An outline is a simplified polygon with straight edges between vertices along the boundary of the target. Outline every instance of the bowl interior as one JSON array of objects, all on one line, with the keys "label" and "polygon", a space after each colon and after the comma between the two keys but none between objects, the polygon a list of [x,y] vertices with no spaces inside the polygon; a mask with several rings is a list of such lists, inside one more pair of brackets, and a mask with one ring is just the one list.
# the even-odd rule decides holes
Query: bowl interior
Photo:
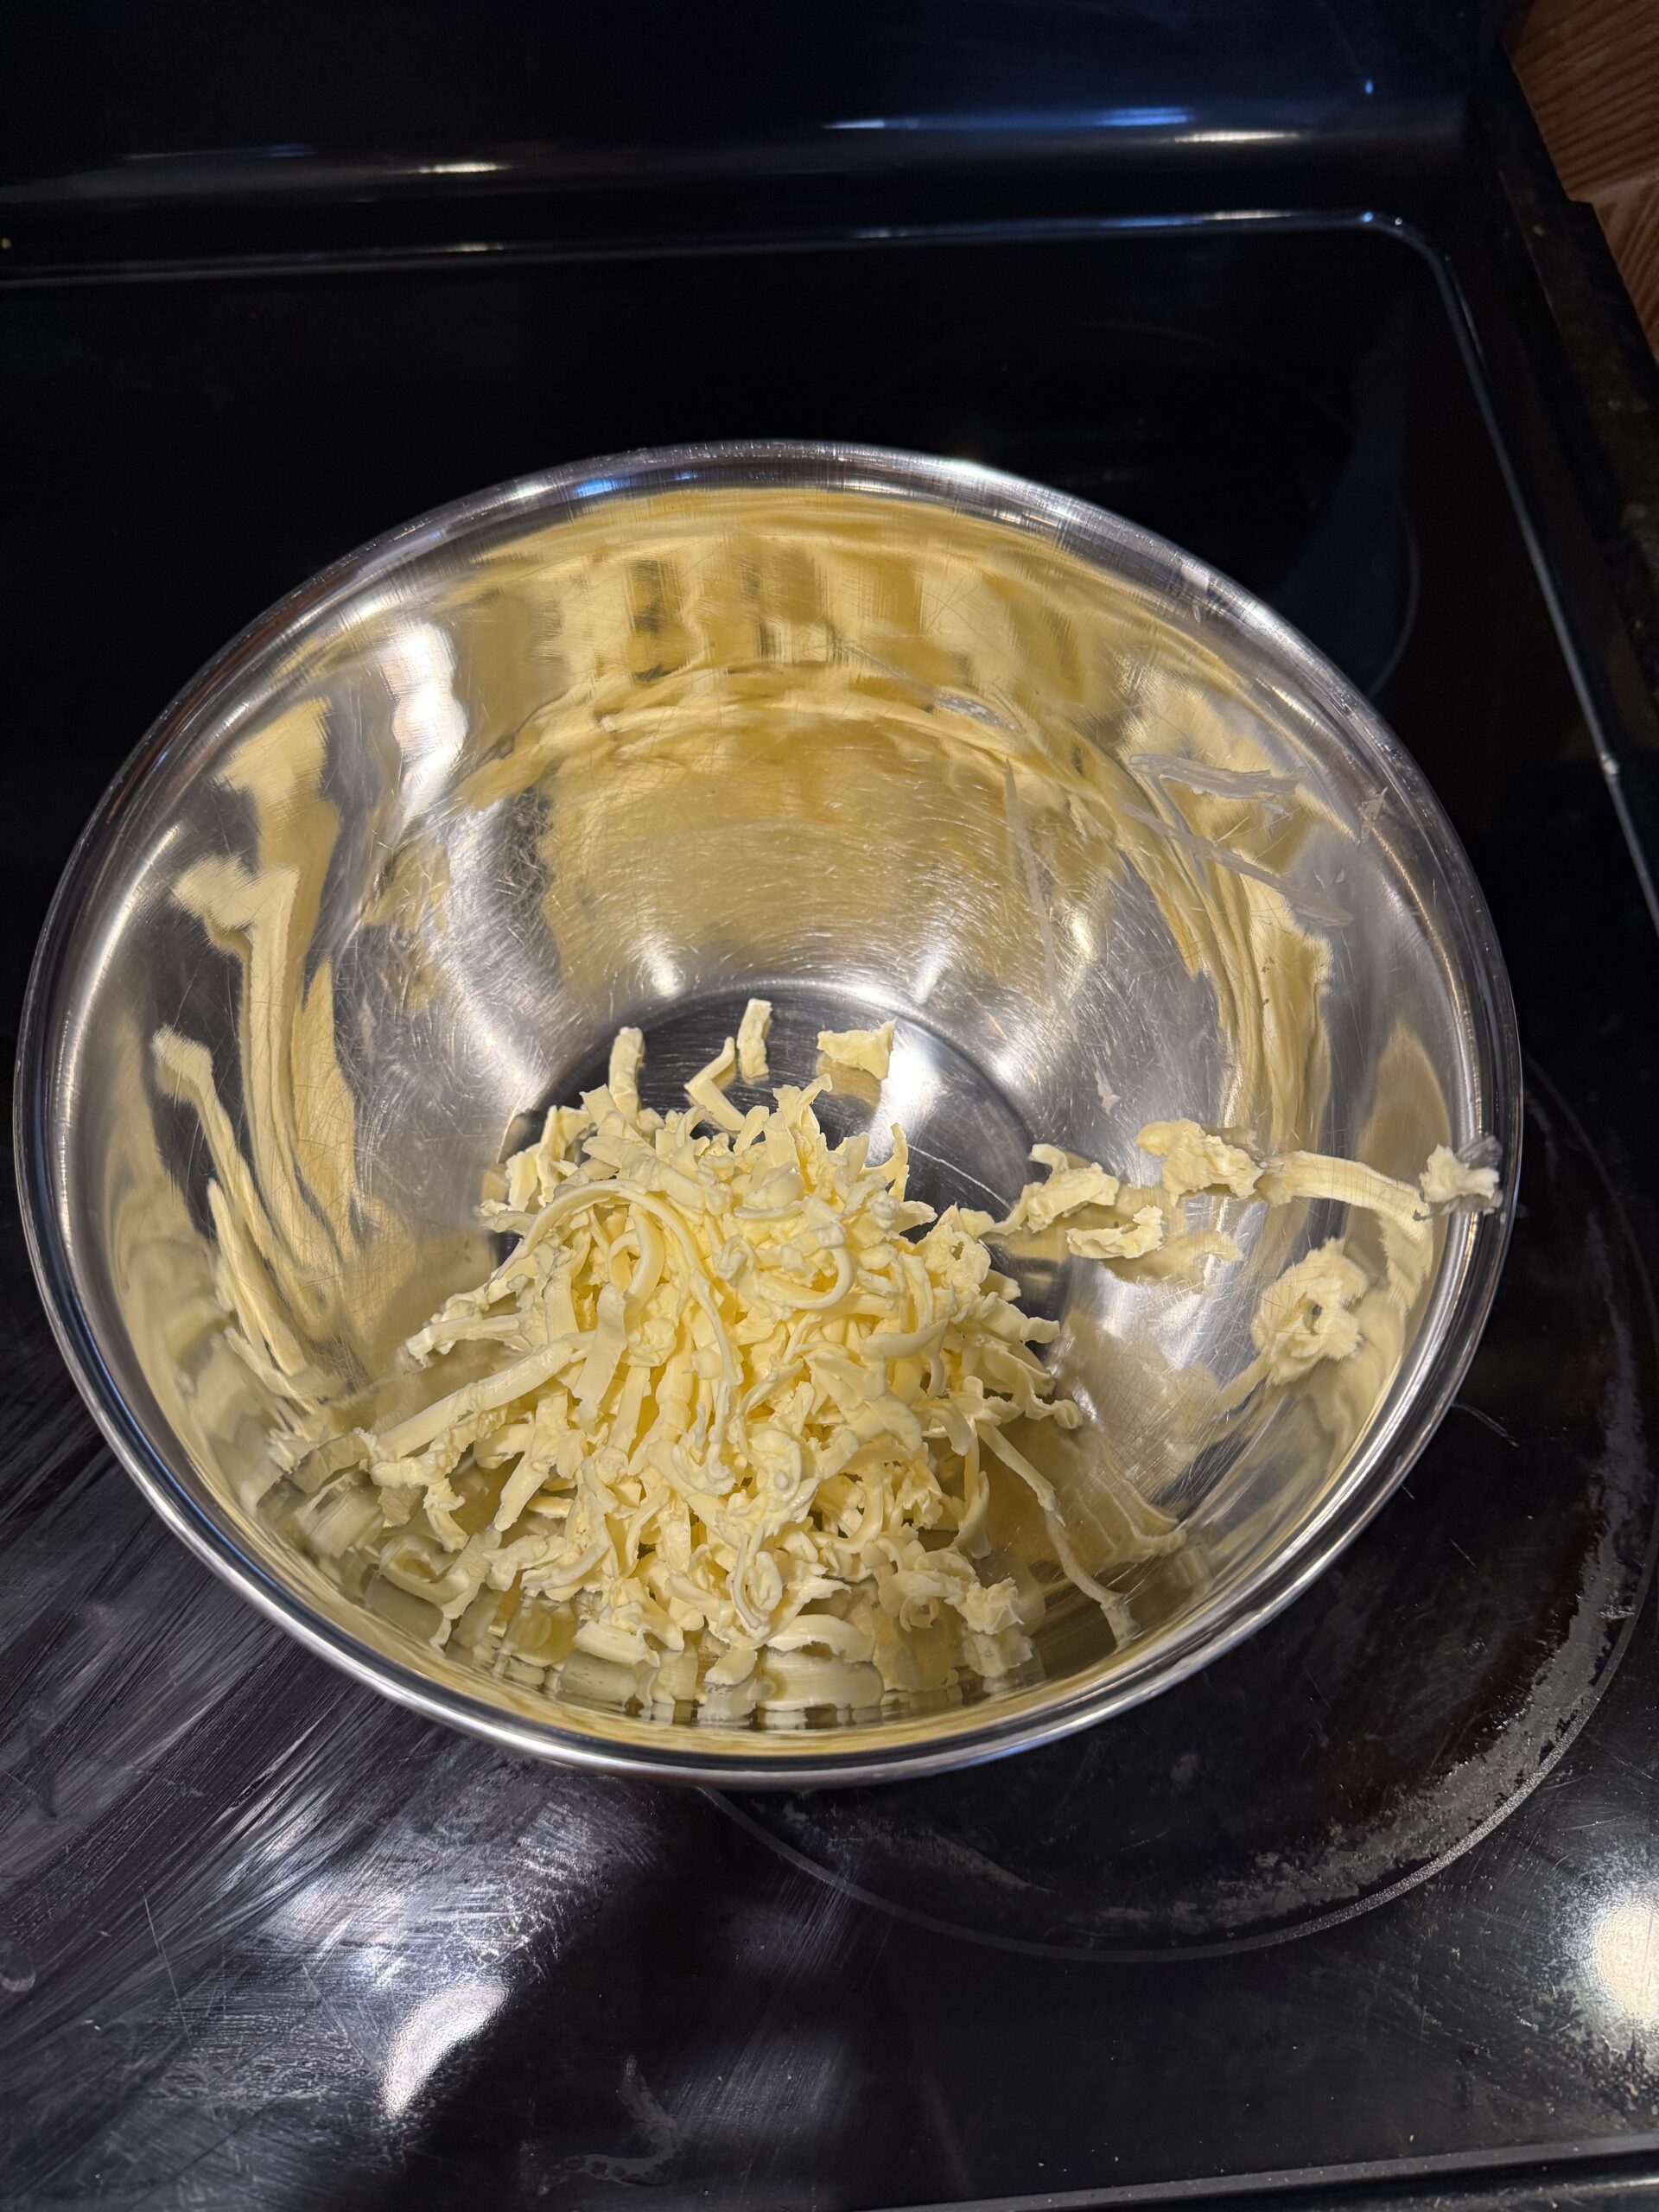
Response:
[{"label": "bowl interior", "polygon": [[[1233,1235],[1243,1260],[1162,1274],[1073,1261],[1014,1262],[1026,1305],[1061,1324],[1049,1358],[1085,1420],[1046,1446],[1080,1552],[1129,1599],[1138,1633],[1118,1649],[1099,1610],[1058,1584],[1022,1680],[932,1680],[870,1712],[776,1708],[734,1730],[642,1702],[629,1680],[543,1664],[532,1643],[486,1669],[456,1646],[441,1605],[386,1577],[349,1510],[323,1514],[270,1461],[281,1394],[231,1345],[214,1280],[230,1233],[208,1185],[244,1173],[298,1256],[280,1297],[310,1370],[340,1389],[395,1367],[400,1340],[489,1257],[475,1212],[486,1171],[548,1106],[596,1080],[618,1024],[645,1031],[646,1101],[671,1106],[754,994],[773,1001],[772,1078],[810,1080],[817,1029],[896,1017],[896,1050],[880,1091],[823,1100],[829,1132],[909,1133],[915,1196],[1001,1210],[1045,1141],[1153,1181],[1135,1134],[1148,1120],[1184,1116],[1240,1132],[1264,1154],[1319,1147],[1413,1179],[1433,1145],[1495,1135],[1512,1173],[1516,1119],[1502,976],[1456,844],[1397,746],[1298,640],[1192,563],[1110,518],[970,471],[774,454],[654,463],[518,486],[372,549],[252,632],[172,711],[91,834],[49,936],[36,989],[41,1268],[96,1402],[175,1523],[320,1647],[371,1668],[385,1687],[537,1748],[671,1767],[720,1758],[763,1770],[965,1753],[1060,1726],[1173,1679],[1279,1602],[1402,1472],[1424,1397],[1446,1396],[1479,1321],[1497,1223],[1451,1219],[1414,1275],[1369,1215],[1199,1199],[1190,1217]],[[1252,1357],[1249,1322],[1264,1285],[1316,1242],[1340,1233],[1373,1282],[1361,1353],[1221,1418],[1216,1389]],[[187,1040],[223,1114],[217,1147],[188,1084],[157,1070],[157,1031]],[[997,1543],[1052,1584],[1040,1525],[1007,1504]],[[1139,1551],[1125,1533],[1145,1499],[1181,1522],[1179,1547]]]}]

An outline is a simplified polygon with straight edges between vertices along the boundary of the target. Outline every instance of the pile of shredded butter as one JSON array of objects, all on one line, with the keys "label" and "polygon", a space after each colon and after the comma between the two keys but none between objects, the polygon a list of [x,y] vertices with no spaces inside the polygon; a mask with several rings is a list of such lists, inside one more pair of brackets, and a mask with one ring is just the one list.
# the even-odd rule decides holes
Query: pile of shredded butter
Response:
[{"label": "pile of shredded butter", "polygon": [[[384,1528],[378,1575],[436,1611],[436,1639],[514,1670],[557,1666],[563,1688],[697,1706],[712,1719],[822,1705],[855,1708],[964,1669],[993,1682],[1023,1667],[1044,1595],[1028,1569],[993,1572],[987,1523],[994,1482],[1021,1484],[1034,1500],[1060,1571],[1127,1636],[1128,1607],[1079,1560],[1054,1487],[1008,1433],[1017,1422],[1076,1425],[1079,1417],[1032,1349],[1057,1328],[1024,1313],[984,1242],[1114,1262],[1239,1256],[1230,1237],[1183,1228],[1185,1198],[1210,1192],[1273,1203],[1321,1196],[1372,1209],[1411,1238],[1427,1238],[1432,1206],[1491,1200],[1496,1178],[1439,1149],[1416,1189],[1348,1161],[1300,1153],[1269,1164],[1189,1121],[1149,1124],[1138,1141],[1163,1163],[1160,1185],[1139,1188],[1051,1146],[1033,1148],[1046,1177],[1027,1185],[1004,1221],[953,1206],[940,1215],[908,1197],[905,1132],[876,1165],[862,1134],[830,1147],[812,1109],[824,1088],[887,1074],[893,1027],[820,1033],[820,1079],[742,1111],[726,1095],[733,1078],[764,1082],[769,1007],[755,1000],[722,1051],[685,1086],[689,1105],[664,1114],[640,1102],[641,1033],[618,1032],[605,1085],[550,1112],[538,1139],[497,1170],[483,1217],[512,1247],[484,1282],[452,1298],[408,1345],[418,1365],[471,1360],[467,1378],[411,1415],[332,1436],[295,1457],[294,1480],[313,1498],[311,1536],[363,1541],[365,1510]],[[1255,1320],[1258,1357],[1230,1389],[1231,1401],[1355,1351],[1365,1275],[1332,1242],[1270,1284]]]},{"label": "pile of shredded butter", "polygon": [[[1030,1655],[1022,1629],[1035,1592],[979,1573],[993,1465],[1033,1491],[1067,1575],[1109,1611],[1115,1601],[1074,1559],[1051,1486],[1005,1433],[1013,1421],[1077,1420],[1030,1348],[1056,1331],[1019,1310],[1015,1287],[953,1209],[942,1216],[906,1197],[907,1146],[895,1126],[891,1155],[873,1166],[866,1135],[830,1147],[811,1109],[818,1093],[845,1071],[884,1075],[893,1028],[822,1034],[826,1076],[742,1114],[725,1096],[741,1059],[750,1081],[765,1079],[766,1004],[755,1001],[721,1054],[686,1085],[690,1106],[663,1115],[639,1101],[640,1033],[618,1033],[605,1086],[550,1113],[539,1140],[508,1161],[485,1218],[515,1244],[484,1284],[454,1297],[409,1345],[421,1364],[470,1344],[489,1347],[489,1370],[409,1418],[331,1440],[299,1467],[302,1484],[366,1466],[389,1522],[419,1521],[435,1537],[380,1564],[452,1618],[474,1609],[466,1642],[509,1622],[525,1597],[568,1611],[573,1650],[624,1668],[652,1662],[654,1694],[741,1707],[757,1660],[800,1655],[874,1669],[868,1693],[909,1685],[906,1637],[950,1616],[962,1660],[984,1678],[1004,1676]],[[488,1518],[476,1526],[464,1469],[496,1478]]]}]

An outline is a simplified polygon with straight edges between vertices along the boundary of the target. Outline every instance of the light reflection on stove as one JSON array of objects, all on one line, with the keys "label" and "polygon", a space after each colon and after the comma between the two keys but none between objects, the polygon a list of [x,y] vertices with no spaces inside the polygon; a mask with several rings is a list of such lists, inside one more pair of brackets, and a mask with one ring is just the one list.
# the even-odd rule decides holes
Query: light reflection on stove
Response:
[{"label": "light reflection on stove", "polygon": [[494,1977],[484,1977],[439,1990],[416,2005],[398,2028],[387,2055],[381,2095],[388,2117],[397,2117],[407,2110],[443,2058],[487,2025],[506,1993],[505,1985]]},{"label": "light reflection on stove", "polygon": [[1659,1899],[1636,1894],[1605,1906],[1590,1929],[1589,1955],[1600,1993],[1615,2009],[1621,2023],[1659,2026]]}]

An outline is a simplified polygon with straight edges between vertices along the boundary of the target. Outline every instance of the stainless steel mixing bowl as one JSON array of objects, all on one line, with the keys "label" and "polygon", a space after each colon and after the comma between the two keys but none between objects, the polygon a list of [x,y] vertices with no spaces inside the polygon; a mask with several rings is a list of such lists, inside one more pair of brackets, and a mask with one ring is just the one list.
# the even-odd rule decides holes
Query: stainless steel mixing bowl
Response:
[{"label": "stainless steel mixing bowl", "polygon": [[[589,1081],[620,1022],[646,1032],[646,1097],[668,1104],[754,992],[775,1001],[774,1075],[808,1076],[817,1027],[897,1016],[898,1048],[879,1103],[832,1101],[835,1127],[906,1125],[928,1198],[1006,1203],[1039,1139],[1132,1171],[1142,1122],[1179,1115],[1243,1131],[1268,1153],[1315,1145],[1412,1177],[1434,1144],[1487,1141],[1512,1198],[1522,1125],[1514,1014],[1485,908],[1452,830],[1407,753],[1343,678],[1265,609],[1166,543],[1077,501],[975,467],[854,447],[750,444],[647,453],[555,471],[464,500],[356,552],[253,625],[168,709],[123,772],[73,855],[42,938],[24,1020],[16,1135],[32,1257],[60,1344],[104,1433],[160,1515],[207,1563],[314,1650],[399,1700],[524,1751],[635,1773],[760,1784],[890,1777],[987,1758],[1097,1720],[1184,1677],[1289,1603],[1382,1505],[1452,1400],[1494,1294],[1509,1213],[1443,1217],[1421,1266],[1340,1205],[1196,1205],[1245,1255],[1175,1277],[1076,1262],[1026,1268],[1025,1297],[1063,1322],[1051,1358],[1086,1416],[1052,1468],[1085,1561],[1114,1576],[1138,1622],[1122,1647],[1016,1524],[1003,1540],[1052,1588],[1032,1667],[1001,1687],[962,1679],[851,1713],[780,1710],[721,1728],[577,1689],[526,1652],[489,1670],[442,1644],[440,1611],[375,1572],[349,1511],[319,1520],[266,1450],[282,1383],[236,1354],[214,1284],[229,1217],[207,1188],[246,1175],[293,1249],[283,1320],[315,1376],[341,1386],[393,1364],[402,1336],[484,1267],[480,1180],[525,1114]],[[1335,1233],[1368,1274],[1360,1352],[1218,1419],[1216,1387],[1247,1363],[1257,1297],[1289,1261]],[[162,1028],[187,1041],[222,1107],[215,1170],[200,1117],[153,1051]],[[1144,1497],[1180,1518],[1185,1541],[1122,1565],[1123,1510]]]}]

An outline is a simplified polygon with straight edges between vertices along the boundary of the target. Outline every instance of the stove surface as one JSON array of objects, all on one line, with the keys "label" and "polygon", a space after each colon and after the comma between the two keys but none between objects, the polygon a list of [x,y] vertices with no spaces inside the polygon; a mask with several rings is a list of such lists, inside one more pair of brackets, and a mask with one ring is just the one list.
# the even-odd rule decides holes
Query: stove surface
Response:
[{"label": "stove surface", "polygon": [[202,658],[283,590],[367,535],[453,494],[564,458],[706,435],[848,435],[980,458],[1058,484],[1166,531],[1271,601],[1368,690],[1425,766],[1470,846],[1511,966],[1529,1058],[1528,1159],[1505,1283],[1463,1395],[1406,1486],[1314,1590],[1252,1642],[1156,1702],[1079,1738],[961,1777],[844,1795],[734,1800],[625,1786],[512,1760],[386,1706],[289,1644],[168,1538],[100,1445],[49,1343],[8,1191],[0,1213],[0,2096],[15,2201],[29,2205],[613,2205],[877,2206],[1213,2200],[1223,2188],[1305,2203],[1574,2202],[1659,2146],[1659,1643],[1652,1595],[1659,1343],[1643,1255],[1653,1249],[1659,951],[1440,270],[1413,238],[1378,222],[1253,219],[906,236],[721,251],[406,257],[53,283],[0,292],[0,479],[14,487],[3,550],[15,734],[0,760],[0,1014],[14,1025],[29,949],[67,846],[124,752]]}]

